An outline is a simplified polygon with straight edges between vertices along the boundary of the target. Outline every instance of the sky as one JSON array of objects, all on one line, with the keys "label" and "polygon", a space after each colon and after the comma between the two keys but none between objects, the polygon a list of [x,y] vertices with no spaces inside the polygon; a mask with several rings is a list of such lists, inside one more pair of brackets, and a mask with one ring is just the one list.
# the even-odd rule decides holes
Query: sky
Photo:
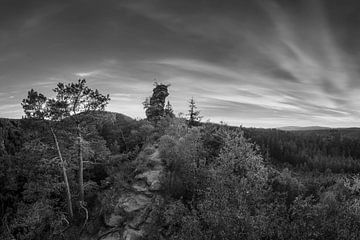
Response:
[{"label": "sky", "polygon": [[312,126],[317,125],[333,127],[360,127],[360,115],[360,1],[354,0],[183,0],[35,0],[0,0],[0,117],[20,118],[23,114],[20,102],[31,88],[49,97],[53,96],[52,90],[58,82],[72,82],[85,78],[90,87],[109,94],[111,98],[107,110],[122,113],[135,118],[145,118],[142,102],[152,94],[153,82],[171,84],[168,98],[176,113],[188,111],[188,100],[193,97],[205,121],[220,122],[248,127]]}]

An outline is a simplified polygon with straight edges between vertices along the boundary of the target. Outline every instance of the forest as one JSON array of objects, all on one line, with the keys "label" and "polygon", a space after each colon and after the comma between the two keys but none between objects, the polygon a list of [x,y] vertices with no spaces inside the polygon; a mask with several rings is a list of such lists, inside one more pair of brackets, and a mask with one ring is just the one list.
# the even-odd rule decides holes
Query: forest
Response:
[{"label": "forest", "polygon": [[188,115],[176,116],[170,102],[165,99],[169,96],[169,84],[155,83],[150,97],[143,102],[146,119],[136,120],[122,114],[105,111],[111,97],[89,87],[84,79],[73,83],[58,83],[53,90],[55,98],[49,98],[31,88],[21,104],[24,110],[24,117],[20,119],[0,119],[0,239],[9,240],[43,239],[136,240],[144,239],[185,240],[232,240],[238,239],[261,240],[313,240],[360,239],[360,144],[360,129],[331,129],[304,131],[284,131],[276,129],[267,129],[238,127],[201,121],[201,109],[197,108],[196,99],[190,98]]}]

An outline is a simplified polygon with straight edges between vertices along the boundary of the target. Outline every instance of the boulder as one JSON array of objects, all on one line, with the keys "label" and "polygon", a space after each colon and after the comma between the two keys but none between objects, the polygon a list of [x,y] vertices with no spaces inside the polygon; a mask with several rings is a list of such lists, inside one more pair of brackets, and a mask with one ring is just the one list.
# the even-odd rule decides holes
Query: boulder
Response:
[{"label": "boulder", "polygon": [[149,188],[150,191],[157,191],[161,190],[161,185],[160,181],[156,181],[152,182],[152,183]]},{"label": "boulder", "polygon": [[116,212],[124,212],[127,214],[132,213],[136,211],[140,210],[151,204],[151,198],[148,197],[142,194],[127,194],[119,199],[119,201],[116,207]]},{"label": "boulder", "polygon": [[113,233],[105,236],[106,237],[101,238],[101,240],[121,240],[121,236],[120,233],[116,232],[117,233]]},{"label": "boulder", "polygon": [[149,160],[155,163],[162,164],[162,162],[159,155],[159,151],[157,150],[152,154],[151,153],[150,158]]},{"label": "boulder", "polygon": [[148,218],[151,211],[151,207],[149,205],[148,207],[142,210],[129,222],[128,221],[128,226],[129,226],[133,229],[140,229],[141,225],[145,222],[146,222]]},{"label": "boulder", "polygon": [[150,170],[145,172],[141,174],[139,174],[134,178],[138,179],[142,179],[146,181],[149,186],[150,186],[155,182],[160,182],[160,178],[162,171],[161,169],[156,169],[158,170]]},{"label": "boulder", "polygon": [[132,185],[132,188],[137,192],[144,192],[148,191],[148,187],[146,183],[143,181],[138,181]]},{"label": "boulder", "polygon": [[152,197],[153,195],[153,193],[149,191],[149,188],[146,183],[142,180],[139,180],[141,181],[138,181],[132,185],[132,189],[133,188],[135,192],[141,193],[149,197]]},{"label": "boulder", "polygon": [[111,215],[105,217],[105,224],[110,227],[114,227],[122,225],[124,223],[125,219],[123,216],[114,214],[113,212]]},{"label": "boulder", "polygon": [[137,230],[129,228],[126,228],[124,232],[123,233],[123,240],[138,240],[143,238],[144,234],[145,233],[141,230]]}]

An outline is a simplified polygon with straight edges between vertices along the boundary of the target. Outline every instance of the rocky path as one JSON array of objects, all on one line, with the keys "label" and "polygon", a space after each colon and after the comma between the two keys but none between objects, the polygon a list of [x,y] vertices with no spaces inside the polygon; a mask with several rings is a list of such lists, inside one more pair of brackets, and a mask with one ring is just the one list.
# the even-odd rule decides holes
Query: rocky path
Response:
[{"label": "rocky path", "polygon": [[110,234],[100,239],[105,240],[138,240],[145,236],[148,228],[154,223],[154,219],[151,217],[151,213],[154,209],[155,204],[163,201],[162,197],[160,196],[159,191],[161,188],[160,178],[164,171],[164,168],[160,159],[158,150],[156,148],[155,152],[148,156],[148,161],[151,161],[151,165],[152,167],[137,175],[136,174],[135,180],[132,186],[132,190],[124,194],[120,197],[116,206],[112,214],[106,217],[106,224],[110,227],[116,228],[117,227],[121,227],[123,231]]}]

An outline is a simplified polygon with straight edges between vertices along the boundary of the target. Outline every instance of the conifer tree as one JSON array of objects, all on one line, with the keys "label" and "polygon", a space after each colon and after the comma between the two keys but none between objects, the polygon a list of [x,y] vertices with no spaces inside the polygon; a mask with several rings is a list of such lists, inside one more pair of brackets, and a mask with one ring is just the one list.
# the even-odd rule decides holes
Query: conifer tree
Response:
[{"label": "conifer tree", "polygon": [[191,98],[189,102],[189,107],[188,114],[187,114],[189,118],[188,121],[188,125],[189,127],[198,126],[200,125],[200,122],[202,118],[202,116],[200,116],[200,111],[195,109],[197,109],[197,107],[193,98]]},{"label": "conifer tree", "polygon": [[24,110],[26,117],[25,115],[26,118],[37,119],[44,119],[46,114],[45,110],[45,106],[47,99],[43,94],[39,93],[33,89],[32,88],[29,92],[28,90],[28,95],[26,99],[23,99],[22,103],[21,104]]},{"label": "conifer tree", "polygon": [[172,118],[176,116],[175,115],[173,111],[172,106],[168,100],[167,103],[165,107],[165,116],[168,116]]}]

